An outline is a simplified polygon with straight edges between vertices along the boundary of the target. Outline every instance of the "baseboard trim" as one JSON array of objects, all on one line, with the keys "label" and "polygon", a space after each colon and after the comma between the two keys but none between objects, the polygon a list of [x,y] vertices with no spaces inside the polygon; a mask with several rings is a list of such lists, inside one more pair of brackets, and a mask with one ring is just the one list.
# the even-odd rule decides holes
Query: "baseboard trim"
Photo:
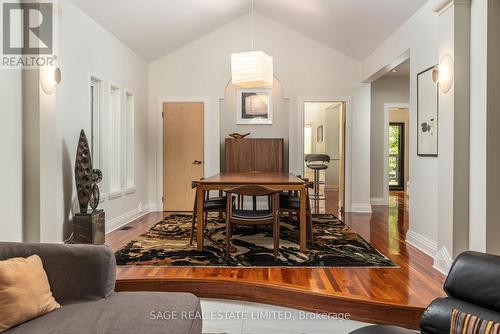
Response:
[{"label": "baseboard trim", "polygon": [[371,198],[370,203],[371,201],[371,205],[388,205],[388,202],[383,198]]},{"label": "baseboard trim", "polygon": [[437,253],[437,243],[411,230],[408,230],[406,236],[406,242],[425,253],[433,258],[435,258],[435,257]]},{"label": "baseboard trim", "polygon": [[358,213],[372,213],[372,208],[370,204],[368,203],[352,203],[351,206],[351,212]]},{"label": "baseboard trim", "polygon": [[150,212],[155,211],[152,209],[155,209],[154,205],[149,204],[144,206],[139,206],[139,207],[107,221],[106,222],[105,233],[107,234],[118,229],[134,220],[135,220],[145,215]]},{"label": "baseboard trim", "polygon": [[452,259],[446,247],[442,247],[437,253],[434,259],[434,263],[433,267],[445,275],[447,275],[449,271],[451,268],[453,260]]}]

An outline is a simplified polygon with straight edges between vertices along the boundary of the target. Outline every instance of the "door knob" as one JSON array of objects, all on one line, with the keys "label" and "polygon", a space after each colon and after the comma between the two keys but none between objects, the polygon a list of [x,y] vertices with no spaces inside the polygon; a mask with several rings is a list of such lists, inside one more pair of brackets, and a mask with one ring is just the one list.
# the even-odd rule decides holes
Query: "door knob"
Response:
[{"label": "door knob", "polygon": [[195,165],[201,165],[202,163],[202,161],[196,160],[194,160],[193,163]]}]

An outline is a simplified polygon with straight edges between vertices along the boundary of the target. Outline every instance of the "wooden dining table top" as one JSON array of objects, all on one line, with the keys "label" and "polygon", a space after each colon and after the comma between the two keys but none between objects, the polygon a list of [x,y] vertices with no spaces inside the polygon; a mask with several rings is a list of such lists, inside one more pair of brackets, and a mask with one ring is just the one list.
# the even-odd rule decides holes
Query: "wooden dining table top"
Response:
[{"label": "wooden dining table top", "polygon": [[261,172],[236,172],[232,173],[220,173],[199,181],[200,184],[253,184],[268,185],[277,184],[300,185],[305,184],[305,181],[290,173]]}]

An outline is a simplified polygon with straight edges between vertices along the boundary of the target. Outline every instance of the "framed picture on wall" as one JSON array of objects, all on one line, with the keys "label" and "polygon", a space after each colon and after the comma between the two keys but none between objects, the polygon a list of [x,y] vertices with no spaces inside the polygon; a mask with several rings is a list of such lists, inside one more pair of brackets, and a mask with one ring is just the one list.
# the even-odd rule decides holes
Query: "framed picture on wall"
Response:
[{"label": "framed picture on wall", "polygon": [[417,155],[419,156],[438,157],[438,84],[433,79],[433,66],[417,75]]},{"label": "framed picture on wall", "polygon": [[237,112],[237,124],[272,124],[273,119],[272,100],[272,89],[257,88],[255,89],[237,89],[237,106],[236,108]]},{"label": "framed picture on wall", "polygon": [[318,143],[323,142],[324,138],[323,137],[323,125],[321,125],[317,127],[317,141]]}]

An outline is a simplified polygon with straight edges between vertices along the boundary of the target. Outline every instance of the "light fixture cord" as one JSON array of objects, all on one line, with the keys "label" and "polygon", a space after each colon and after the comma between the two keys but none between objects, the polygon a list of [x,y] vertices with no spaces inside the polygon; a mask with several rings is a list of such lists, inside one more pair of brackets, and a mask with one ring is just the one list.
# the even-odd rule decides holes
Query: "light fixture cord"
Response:
[{"label": "light fixture cord", "polygon": [[254,49],[254,0],[252,0],[251,3],[251,51],[255,50]]}]

